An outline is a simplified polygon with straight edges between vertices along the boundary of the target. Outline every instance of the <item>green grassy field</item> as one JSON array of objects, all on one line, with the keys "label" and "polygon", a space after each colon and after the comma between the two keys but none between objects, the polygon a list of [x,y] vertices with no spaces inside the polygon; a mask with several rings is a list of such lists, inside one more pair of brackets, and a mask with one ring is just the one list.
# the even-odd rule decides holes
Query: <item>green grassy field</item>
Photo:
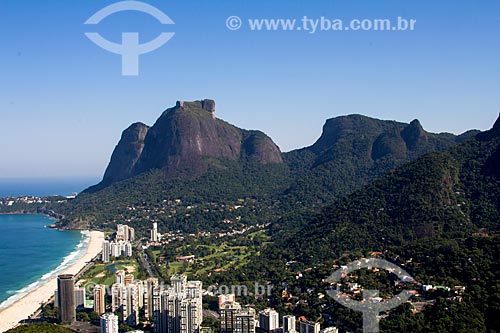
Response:
[{"label": "green grassy field", "polygon": [[94,265],[91,269],[82,276],[81,280],[84,285],[89,283],[94,284],[103,284],[108,286],[115,283],[115,278],[114,273],[118,270],[125,270],[129,274],[133,274],[136,278],[139,268],[139,264],[134,258],[129,260],[120,260],[116,261],[106,264],[98,264]]},{"label": "green grassy field", "polygon": [[[259,254],[261,246],[229,244],[226,242],[219,244],[212,244],[208,245],[194,244],[183,246],[176,249],[177,255],[189,255],[193,254],[197,257],[193,263],[173,262],[169,262],[168,273],[169,276],[176,273],[185,273],[189,276],[198,276],[212,272],[216,270],[228,270],[232,268],[237,268],[245,265],[249,262],[249,258]],[[247,235],[249,240],[254,241],[264,242],[270,238],[263,231],[257,231]]]}]

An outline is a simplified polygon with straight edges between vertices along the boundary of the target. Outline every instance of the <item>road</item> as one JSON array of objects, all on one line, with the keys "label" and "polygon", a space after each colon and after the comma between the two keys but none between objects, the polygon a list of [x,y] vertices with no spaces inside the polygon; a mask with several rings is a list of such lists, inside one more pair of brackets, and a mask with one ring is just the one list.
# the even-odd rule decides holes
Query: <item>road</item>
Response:
[{"label": "road", "polygon": [[148,255],[147,255],[141,245],[140,248],[140,249],[142,253],[138,256],[139,260],[144,268],[145,268],[149,276],[149,277],[153,278],[156,277],[150,265]]}]

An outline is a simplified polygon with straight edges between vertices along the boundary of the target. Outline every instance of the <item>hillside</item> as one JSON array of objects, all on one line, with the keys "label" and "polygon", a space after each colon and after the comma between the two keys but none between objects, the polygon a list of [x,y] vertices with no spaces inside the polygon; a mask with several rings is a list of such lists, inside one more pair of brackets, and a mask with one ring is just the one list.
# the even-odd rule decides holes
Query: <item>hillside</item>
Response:
[{"label": "hillside", "polygon": [[[261,132],[240,129],[215,117],[215,103],[212,99],[192,102],[179,102],[172,108],[167,109],[151,128],[143,123],[135,123],[125,130],[112,155],[102,181],[98,184],[88,189],[69,204],[48,207],[67,216],[61,223],[66,227],[111,226],[119,219],[134,220],[139,233],[149,227],[149,221],[162,214],[151,214],[163,200],[181,199],[186,203],[197,204],[215,201],[230,203],[240,199],[253,198],[263,207],[272,211],[264,217],[270,222],[299,210],[308,214],[382,176],[389,171],[428,152],[445,150],[477,132],[472,131],[459,136],[448,134],[435,134],[426,132],[417,119],[409,124],[375,119],[359,115],[343,116],[327,120],[318,141],[311,146],[283,154],[268,136]],[[158,217],[161,226],[170,229],[175,226],[187,231],[203,229],[203,222],[185,225],[168,215]],[[130,207],[140,207],[141,212],[130,211]],[[210,232],[213,224],[208,223],[204,228]],[[293,224],[302,225],[297,219]],[[254,213],[250,219],[258,219]]]},{"label": "hillside", "polygon": [[447,133],[437,134],[426,132],[418,120],[414,120],[409,124],[393,121],[379,120],[360,115],[350,115],[329,119],[325,123],[320,138],[311,146],[290,152],[285,154],[285,160],[295,177],[295,181],[286,192],[288,200],[305,202],[309,204],[328,203],[363,186],[391,170],[430,152],[443,151],[475,135],[479,131],[470,131],[458,136]]},{"label": "hillside", "polygon": [[392,172],[385,177],[370,184],[324,209],[314,222],[301,232],[300,243],[297,239],[296,246],[300,246],[304,239],[317,246],[328,246],[328,251],[322,251],[314,246],[301,247],[304,258],[313,253],[317,256],[324,252],[340,254],[346,248],[353,250],[360,249],[383,250],[389,246],[399,246],[428,238],[457,237],[466,237],[482,229],[494,232],[498,231],[500,215],[500,185],[498,169],[500,142],[500,120],[493,128],[445,152],[429,154]]},{"label": "hillside", "polygon": [[[434,306],[427,307],[425,311],[413,315],[411,308],[403,308],[391,314],[382,324],[383,332],[497,332],[500,322],[500,288],[498,281],[500,266],[497,259],[500,255],[500,174],[498,170],[500,158],[500,117],[492,129],[442,153],[432,153],[399,168],[384,177],[341,199],[322,210],[320,214],[308,217],[291,215],[272,225],[273,245],[268,246],[256,262],[249,264],[253,271],[261,272],[261,276],[280,284],[286,274],[285,263],[294,261],[298,271],[307,267],[326,267],[333,262],[343,262],[377,253],[402,266],[422,284],[465,286],[466,293],[460,298],[438,296]],[[349,323],[348,314],[336,315],[341,327],[357,332],[360,327]],[[290,232],[290,222],[296,219],[305,219],[307,226],[296,232]],[[322,269],[323,273],[313,269],[308,281],[316,281],[328,275],[328,270]],[[329,310],[312,310],[313,315],[334,315],[338,308],[329,304]],[[303,288],[319,286],[306,283]]]}]

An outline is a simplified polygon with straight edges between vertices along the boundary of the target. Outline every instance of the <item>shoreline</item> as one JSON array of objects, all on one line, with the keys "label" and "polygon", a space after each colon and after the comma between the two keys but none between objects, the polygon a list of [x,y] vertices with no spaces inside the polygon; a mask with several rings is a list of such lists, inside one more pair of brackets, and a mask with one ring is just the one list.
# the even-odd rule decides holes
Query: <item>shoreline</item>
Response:
[{"label": "shoreline", "polygon": [[[55,221],[56,225],[60,220],[64,219],[64,215],[58,213],[52,210],[47,210],[39,211],[38,209],[35,211],[22,210],[18,211],[0,211],[0,215],[43,215],[47,216]],[[57,227],[58,229],[65,230],[79,230],[81,229],[77,229],[61,228]]]},{"label": "shoreline", "polygon": [[[54,292],[57,288],[57,275],[37,288],[4,309],[0,310],[0,332],[4,332],[19,325],[20,321],[27,319],[39,309],[41,305],[47,302],[54,294]],[[77,275],[91,261],[101,252],[102,243],[104,239],[104,233],[99,231],[90,231],[90,238],[85,252],[81,258],[58,274],[72,274]]]}]

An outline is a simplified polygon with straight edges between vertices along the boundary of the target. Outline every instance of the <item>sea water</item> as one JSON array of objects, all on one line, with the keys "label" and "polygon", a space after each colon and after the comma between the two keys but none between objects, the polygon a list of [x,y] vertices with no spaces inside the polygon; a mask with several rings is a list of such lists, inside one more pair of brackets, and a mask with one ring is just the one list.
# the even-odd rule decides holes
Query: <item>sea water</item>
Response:
[{"label": "sea water", "polygon": [[70,266],[84,254],[89,240],[89,232],[75,231],[63,231],[45,227],[55,222],[46,215],[27,215],[15,214],[13,215],[0,215],[0,309],[7,307],[48,280],[56,276]]},{"label": "sea water", "polygon": [[88,177],[86,178],[7,178],[0,178],[0,198],[6,197],[29,196],[44,196],[59,195],[68,196],[74,193],[79,193],[90,186],[98,183],[99,179],[96,177]]}]

